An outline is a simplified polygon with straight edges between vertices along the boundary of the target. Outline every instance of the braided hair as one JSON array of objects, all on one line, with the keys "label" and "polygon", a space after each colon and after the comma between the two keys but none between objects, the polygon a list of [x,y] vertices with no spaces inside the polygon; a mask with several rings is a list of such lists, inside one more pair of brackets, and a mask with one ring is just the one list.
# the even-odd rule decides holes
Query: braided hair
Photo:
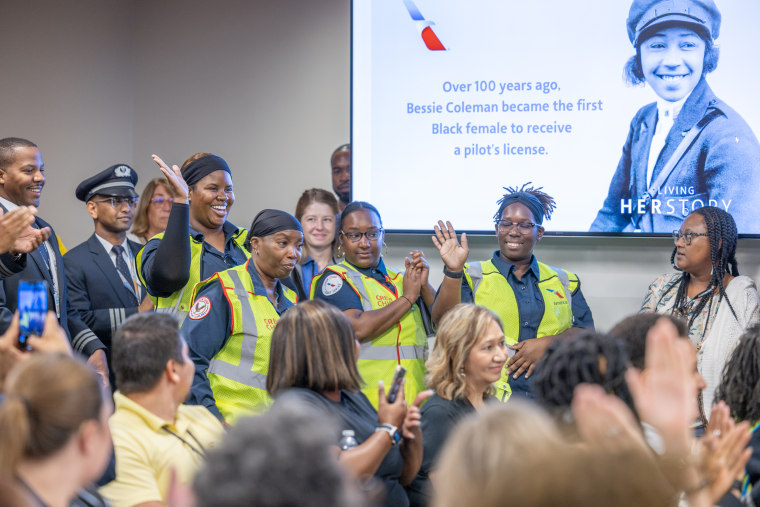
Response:
[{"label": "braided hair", "polygon": [[741,338],[739,343],[732,353],[723,370],[722,380],[715,393],[715,398],[726,402],[730,409],[733,416],[741,420],[747,420],[754,424],[760,419],[760,324],[756,324],[748,329]]},{"label": "braided hair", "polygon": [[[729,273],[733,276],[739,276],[738,263],[735,256],[738,239],[737,229],[734,219],[728,212],[713,206],[706,206],[691,212],[701,215],[704,219],[707,229],[712,265],[712,274],[705,296],[701,297],[697,305],[691,313],[688,323],[689,329],[697,317],[708,304],[712,304],[716,287],[719,295],[718,304],[725,299],[734,317],[739,320],[729,300],[725,297],[724,280],[725,273]],[[684,271],[678,283],[678,289],[672,311],[674,315],[682,312],[687,299],[687,291],[691,275]],[[671,257],[671,263],[676,270],[683,271],[674,263],[678,247],[674,247]]]},{"label": "braided hair", "polygon": [[625,345],[615,337],[590,331],[585,331],[569,339],[555,340],[547,349],[544,355],[537,363],[532,378],[534,378],[533,390],[538,402],[548,410],[560,414],[570,407],[576,386],[583,383],[597,384],[603,387],[605,391],[616,395],[635,413],[633,400],[624,376],[629,366]]},{"label": "braided hair", "polygon": [[519,187],[503,187],[506,193],[496,202],[499,206],[498,210],[494,216],[494,221],[499,222],[506,207],[516,201],[519,202],[521,193],[527,198],[532,198],[538,201],[540,209],[535,211],[533,206],[528,206],[533,213],[536,221],[540,224],[546,219],[550,219],[553,211],[556,207],[556,203],[553,197],[542,191],[543,187],[533,188],[532,182],[528,182]]}]

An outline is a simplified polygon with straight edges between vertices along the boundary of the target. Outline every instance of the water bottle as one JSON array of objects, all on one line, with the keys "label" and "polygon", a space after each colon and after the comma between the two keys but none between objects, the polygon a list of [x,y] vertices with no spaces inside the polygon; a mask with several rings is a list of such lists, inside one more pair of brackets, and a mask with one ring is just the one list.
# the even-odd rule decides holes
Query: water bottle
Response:
[{"label": "water bottle", "polygon": [[345,451],[354,448],[358,446],[358,442],[355,437],[355,431],[350,429],[342,431],[342,436],[339,442],[339,445],[342,451]]}]

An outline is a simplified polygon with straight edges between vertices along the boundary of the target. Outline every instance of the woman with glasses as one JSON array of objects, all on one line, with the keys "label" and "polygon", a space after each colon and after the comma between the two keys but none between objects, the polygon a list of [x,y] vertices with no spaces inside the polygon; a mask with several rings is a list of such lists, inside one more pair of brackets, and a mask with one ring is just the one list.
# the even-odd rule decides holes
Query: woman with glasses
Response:
[{"label": "woman with glasses", "polygon": [[755,284],[750,277],[739,275],[738,264],[735,256],[738,237],[735,221],[730,214],[716,207],[708,206],[697,209],[687,216],[679,231],[673,231],[675,246],[671,255],[671,263],[677,272],[660,276],[653,281],[643,302],[641,310],[673,315],[686,320],[690,339],[698,351],[697,367],[707,386],[702,392],[700,398],[700,415],[704,424],[712,406],[715,389],[719,385],[723,368],[744,331],[751,325],[760,321],[760,301]]},{"label": "woman with glasses", "polygon": [[348,318],[361,345],[358,363],[359,371],[366,383],[363,391],[377,410],[378,404],[377,383],[382,380],[389,387],[398,364],[407,369],[405,389],[406,399],[413,400],[424,387],[427,336],[420,305],[432,306],[435,292],[428,282],[429,267],[421,251],[413,251],[405,261],[405,273],[396,272],[386,267],[380,254],[384,236],[380,214],[372,204],[356,200],[345,207],[339,218],[339,255],[345,255],[345,259],[338,264],[330,266],[312,285],[312,299],[321,299],[338,307]]},{"label": "woman with glasses", "polygon": [[169,216],[174,200],[174,194],[166,178],[154,178],[148,183],[143,191],[138,204],[131,232],[140,242],[144,244],[155,235],[164,232],[168,223]]},{"label": "woman with glasses", "polygon": [[556,203],[552,197],[527,183],[520,188],[505,188],[506,192],[498,202],[499,207],[494,217],[496,235],[499,247],[490,260],[466,264],[469,252],[465,233],[460,244],[451,223],[439,221],[432,241],[438,249],[444,264],[444,277],[432,310],[433,321],[437,323],[452,308],[461,302],[473,302],[489,309],[500,317],[511,356],[501,378],[496,384],[498,398],[504,401],[512,394],[532,399],[530,380],[535,364],[554,340],[568,338],[577,334],[584,328],[593,328],[593,317],[580,288],[580,281],[575,274],[539,262],[533,252],[535,245],[544,235],[543,219],[549,219]]},{"label": "woman with glasses", "polygon": [[239,228],[226,219],[235,200],[230,168],[221,157],[208,153],[197,153],[186,160],[181,169],[175,165],[171,168],[154,154],[153,158],[166,178],[175,196],[165,231],[150,239],[137,257],[138,272],[155,305],[156,311],[172,312],[182,324],[189,310],[193,288],[199,281],[207,279],[216,273],[244,263],[251,256],[245,245],[246,229]]},{"label": "woman with glasses", "polygon": [[304,234],[304,244],[301,260],[293,271],[290,279],[284,282],[298,293],[299,301],[306,301],[309,297],[312,280],[321,274],[328,265],[337,263],[334,253],[334,246],[336,230],[336,217],[339,213],[338,202],[334,194],[323,189],[313,188],[303,192],[296,205],[295,216],[302,225]]}]

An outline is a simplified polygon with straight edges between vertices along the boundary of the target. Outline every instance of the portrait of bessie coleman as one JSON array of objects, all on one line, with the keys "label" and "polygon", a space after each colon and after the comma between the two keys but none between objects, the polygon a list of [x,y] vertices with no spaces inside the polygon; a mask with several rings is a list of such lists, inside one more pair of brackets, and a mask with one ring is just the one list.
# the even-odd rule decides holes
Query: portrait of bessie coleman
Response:
[{"label": "portrait of bessie coleman", "polygon": [[606,198],[590,228],[594,232],[655,232],[668,233],[678,229],[684,218],[695,209],[710,205],[732,213],[740,233],[760,233],[760,221],[756,220],[756,208],[760,201],[760,144],[749,126],[740,115],[715,95],[707,83],[706,75],[717,68],[720,53],[715,42],[720,33],[721,14],[713,0],[633,0],[627,21],[628,36],[636,52],[625,65],[625,79],[632,85],[646,84],[657,94],[657,101],[641,108],[634,117]]}]

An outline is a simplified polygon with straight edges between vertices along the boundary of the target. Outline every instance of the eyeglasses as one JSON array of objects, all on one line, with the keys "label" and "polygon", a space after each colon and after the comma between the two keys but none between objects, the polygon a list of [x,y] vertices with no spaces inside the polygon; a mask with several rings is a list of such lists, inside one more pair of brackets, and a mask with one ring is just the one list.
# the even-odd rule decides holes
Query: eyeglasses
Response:
[{"label": "eyeglasses", "polygon": [[344,235],[351,243],[356,243],[360,241],[362,237],[366,237],[369,242],[373,242],[377,241],[382,234],[383,229],[375,229],[365,232],[346,232],[341,230],[340,233]]},{"label": "eyeglasses", "polygon": [[530,233],[537,224],[530,222],[517,222],[517,223],[506,220],[502,220],[497,222],[498,229],[502,231],[506,231],[511,230],[513,226],[517,226],[518,232],[522,234],[526,234]]},{"label": "eyeglasses", "polygon": [[116,208],[120,208],[126,203],[130,207],[135,207],[138,202],[138,197],[111,197],[105,199],[97,200],[93,200],[93,202],[100,203],[109,203],[112,207]]},{"label": "eyeglasses", "polygon": [[682,233],[679,231],[673,231],[673,235],[674,243],[678,244],[677,243],[679,239],[683,239],[686,246],[691,245],[693,237],[702,236],[706,237],[710,235],[706,233],[698,233],[690,232]]},{"label": "eyeglasses", "polygon": [[150,200],[150,204],[155,204],[156,206],[160,206],[165,203],[168,202],[170,205],[173,204],[174,200],[172,197],[167,198],[161,197],[155,197]]}]

